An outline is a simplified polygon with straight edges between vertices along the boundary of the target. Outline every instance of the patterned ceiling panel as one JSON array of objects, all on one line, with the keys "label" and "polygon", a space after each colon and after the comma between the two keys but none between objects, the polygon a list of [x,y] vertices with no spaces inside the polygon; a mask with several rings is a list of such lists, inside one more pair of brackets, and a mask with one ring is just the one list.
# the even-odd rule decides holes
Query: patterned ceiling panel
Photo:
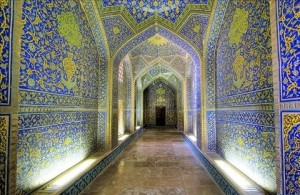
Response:
[{"label": "patterned ceiling panel", "polygon": [[182,49],[162,36],[158,34],[156,34],[145,41],[131,52],[132,57],[135,57],[140,55],[144,55],[153,57],[154,59],[159,57],[179,55],[186,56],[186,52]]},{"label": "patterned ceiling panel", "polygon": [[170,62],[176,57],[172,56],[164,56],[162,57],[161,57],[164,61],[169,62]]},{"label": "patterned ceiling panel", "polygon": [[[158,59],[157,57],[154,61],[146,62],[146,59],[145,61],[144,56],[139,56],[135,58],[131,59],[133,72],[133,77],[136,78],[146,69],[154,65],[155,64],[160,65],[162,64],[167,67],[172,69],[173,70],[183,78],[185,77],[186,73],[186,68],[187,64],[189,61],[182,57],[177,55],[178,56],[171,56],[173,57],[169,60],[171,61],[167,61],[159,57]],[[167,69],[161,69],[160,72],[169,72],[169,70]],[[152,73],[155,74],[155,72]]]},{"label": "patterned ceiling panel", "polygon": [[142,82],[142,86],[147,86],[151,81],[152,83],[152,79],[150,75],[147,74],[145,75],[141,78]]},{"label": "patterned ceiling panel", "polygon": [[128,38],[134,34],[133,32],[123,19],[119,16],[113,16],[109,17],[103,18],[103,22],[105,29],[106,34],[111,52],[112,53]]},{"label": "patterned ceiling panel", "polygon": [[147,67],[147,63],[140,57],[136,57],[138,58],[131,59],[132,67],[132,71],[134,79],[138,74],[139,72],[143,70],[144,67]]},{"label": "patterned ceiling panel", "polygon": [[[129,53],[132,59],[134,72],[134,78],[143,70],[153,64],[158,63],[162,63],[172,67],[180,74],[184,77],[185,73],[185,69],[186,63],[184,59],[188,56],[186,52],[182,49],[167,39],[160,35],[156,34],[145,41],[133,50]],[[174,59],[178,60],[174,65],[169,63]]]},{"label": "patterned ceiling panel", "polygon": [[156,59],[156,56],[147,55],[143,55],[142,57],[145,61],[145,62],[149,63]]},{"label": "patterned ceiling panel", "polygon": [[176,57],[171,61],[170,66],[174,69],[178,71],[184,78],[186,74],[186,66],[188,65],[186,61],[182,58],[178,56]]},{"label": "patterned ceiling panel", "polygon": [[179,36],[164,28],[159,26],[158,27],[152,26],[141,33],[137,35],[132,39],[129,41],[116,53],[114,61],[114,65],[117,66],[120,62],[124,56],[136,48],[136,46],[157,34],[157,33],[162,37],[163,37],[171,42],[179,48],[181,48],[184,52],[189,54],[193,60],[195,64],[200,65],[200,58],[196,50],[189,44]]},{"label": "patterned ceiling panel", "polygon": [[177,45],[177,46],[181,48],[190,55],[193,60],[195,64],[200,65],[200,58],[195,48],[194,48],[183,39],[179,36],[174,34],[168,30],[164,28],[159,28],[159,34]]},{"label": "patterned ceiling panel", "polygon": [[173,23],[175,23],[179,17],[183,12],[188,5],[195,6],[204,6],[203,9],[208,4],[209,0],[142,0],[138,1],[134,0],[130,1],[124,0],[102,0],[102,5],[99,5],[105,8],[109,8],[113,10],[114,7],[124,7],[134,19],[138,24],[139,24],[153,16],[157,15]]},{"label": "patterned ceiling panel", "polygon": [[147,71],[145,73],[141,78],[143,87],[144,89],[149,86],[152,82],[158,79],[163,79],[169,83],[174,89],[178,90],[178,84],[181,84],[181,81],[175,76],[173,72],[162,65],[157,65],[151,68]]},{"label": "patterned ceiling panel", "polygon": [[199,49],[201,54],[203,53],[203,42],[208,24],[209,20],[209,17],[205,15],[193,14],[188,19],[184,24],[179,31],[179,34],[186,38],[192,43]]}]

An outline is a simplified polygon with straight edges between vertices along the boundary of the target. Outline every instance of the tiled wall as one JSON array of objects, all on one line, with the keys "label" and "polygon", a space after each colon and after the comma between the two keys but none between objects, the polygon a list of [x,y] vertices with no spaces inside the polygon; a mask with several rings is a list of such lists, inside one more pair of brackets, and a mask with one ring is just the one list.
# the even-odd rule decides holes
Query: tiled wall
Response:
[{"label": "tiled wall", "polygon": [[98,148],[102,150],[107,149],[110,141],[109,134],[107,128],[108,127],[107,123],[108,117],[107,118],[108,108],[108,103],[107,105],[108,97],[108,64],[110,59],[109,56],[108,45],[106,40],[106,36],[104,30],[103,23],[99,19],[99,14],[95,8],[95,5],[93,1],[81,1],[82,6],[84,10],[91,29],[95,39],[97,48],[100,55],[99,58],[99,79],[98,92],[99,90],[98,99],[98,109],[99,113],[97,138]]},{"label": "tiled wall", "polygon": [[0,14],[1,12],[0,19],[1,23],[0,32],[0,49],[1,53],[0,62],[1,63],[0,70],[0,106],[5,105],[10,105],[11,93],[10,89],[11,77],[11,52],[12,44],[11,35],[12,27],[11,29],[12,21],[12,3],[9,3],[9,1],[4,1],[4,2],[0,4]]},{"label": "tiled wall", "polygon": [[273,40],[272,44],[273,52],[273,70],[275,75],[274,80],[275,85],[274,88],[276,123],[278,150],[277,155],[278,157],[277,162],[278,171],[277,173],[278,181],[277,185],[278,193],[285,194],[300,194],[300,169],[299,162],[300,152],[299,154],[300,146],[299,126],[300,120],[300,83],[299,77],[300,47],[299,43],[300,37],[300,33],[299,29],[300,25],[300,1],[281,0],[283,1],[276,1],[272,2],[272,30]]},{"label": "tiled wall", "polygon": [[1,181],[0,190],[1,194],[5,194],[7,192],[8,182],[8,149],[9,145],[10,121],[10,115],[1,114],[0,117],[0,140],[1,138],[0,147],[0,183]]},{"label": "tiled wall", "polygon": [[19,107],[17,180],[17,194],[25,194],[51,179],[81,160],[91,153],[97,146],[98,123],[106,119],[106,113],[100,114],[98,110],[99,76],[99,56],[94,37],[79,1],[70,1],[64,0],[58,2],[24,1],[22,13],[23,30],[21,38],[21,60],[19,90]]},{"label": "tiled wall", "polygon": [[12,78],[16,74],[12,72],[12,58],[13,50],[12,52],[13,42],[12,30],[14,17],[13,14],[13,9],[14,5],[12,1],[4,1],[0,3],[0,54],[1,52],[0,59],[0,184],[0,194],[6,194],[10,192],[10,188],[14,185],[10,185],[10,180],[13,181],[14,173],[10,171],[11,165],[15,162],[12,162],[12,156],[9,151],[12,150],[11,143],[15,143],[15,141],[11,142],[10,138],[12,137],[12,118],[16,112],[15,106],[16,98],[12,99],[11,95],[12,93],[12,88],[16,87],[12,82]]},{"label": "tiled wall", "polygon": [[[208,120],[215,117],[216,123],[207,121],[209,129],[208,136],[208,149],[213,151],[215,148],[219,154],[264,188],[272,192],[276,191],[275,135],[275,128],[273,104],[273,90],[271,44],[270,15],[269,1],[239,1],[218,1],[214,19],[212,24],[207,53],[207,79],[208,85],[207,92],[207,106],[209,109],[206,116]],[[216,142],[213,140],[216,135]],[[216,131],[212,130],[216,127]]]}]

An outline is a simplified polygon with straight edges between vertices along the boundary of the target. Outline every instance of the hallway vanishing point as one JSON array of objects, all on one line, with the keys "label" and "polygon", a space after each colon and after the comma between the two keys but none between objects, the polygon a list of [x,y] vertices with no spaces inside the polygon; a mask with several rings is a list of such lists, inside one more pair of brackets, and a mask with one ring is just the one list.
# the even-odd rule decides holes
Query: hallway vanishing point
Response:
[{"label": "hallway vanishing point", "polygon": [[174,129],[153,129],[146,129],[143,134],[138,139],[134,141],[114,160],[112,164],[89,185],[85,189],[81,195],[97,195],[95,194],[115,195],[119,194],[126,195],[139,195],[143,194],[152,195],[168,194],[193,195],[217,195],[224,194],[205,169],[197,157],[188,146],[185,142],[182,134]]}]

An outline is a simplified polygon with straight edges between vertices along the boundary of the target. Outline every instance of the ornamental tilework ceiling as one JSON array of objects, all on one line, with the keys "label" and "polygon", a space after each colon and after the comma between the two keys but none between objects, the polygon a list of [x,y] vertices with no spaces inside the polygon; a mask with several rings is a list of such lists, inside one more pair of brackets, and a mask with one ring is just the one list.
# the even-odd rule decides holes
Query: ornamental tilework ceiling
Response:
[{"label": "ornamental tilework ceiling", "polygon": [[12,6],[13,2],[8,1],[4,1],[0,3],[0,20],[1,24],[0,29],[0,50],[1,54],[0,59],[0,105],[10,105],[10,92],[11,70],[11,46],[12,42],[11,41],[12,19]]},{"label": "ornamental tilework ceiling", "polygon": [[209,19],[209,17],[204,15],[194,14],[192,14],[184,24],[179,31],[179,33],[192,42],[199,50],[202,55],[203,52],[203,41],[205,36],[208,23]]},{"label": "ornamental tilework ceiling", "polygon": [[105,28],[106,33],[111,52],[112,53],[120,46],[122,42],[132,35],[133,35],[133,31],[130,28],[122,18],[118,16],[111,16],[113,17],[108,17],[103,19],[103,21]]},{"label": "ornamental tilework ceiling", "polygon": [[[224,19],[222,23],[216,51],[217,58],[216,59],[216,91],[216,120],[217,152],[259,184],[270,191],[276,191],[275,162],[275,142],[274,111],[272,110],[273,100],[273,87],[272,72],[271,49],[271,41],[269,7],[269,1],[244,1],[241,0],[228,3]],[[269,105],[270,110],[257,110],[249,111],[251,106],[261,106],[262,104]],[[241,111],[234,110],[238,105]]]},{"label": "ornamental tilework ceiling", "polygon": [[[156,63],[161,63],[166,64],[171,67],[179,74],[185,76],[185,69],[187,61],[186,59],[190,58],[186,52],[182,49],[162,36],[157,34],[150,38],[130,52],[132,61],[134,65],[133,68],[133,77],[136,78],[141,72],[145,67],[149,67]],[[173,59],[175,58],[178,60],[176,64]]]},{"label": "ornamental tilework ceiling", "polygon": [[152,37],[157,34],[181,48],[190,55],[190,56],[193,60],[195,64],[199,65],[200,61],[199,56],[196,50],[189,44],[183,39],[181,37],[174,34],[172,32],[165,28],[159,26],[157,27],[153,27],[153,26],[148,28],[144,31],[137,35],[135,37],[124,44],[122,48],[116,53],[114,62],[114,66],[116,66],[121,62],[122,58],[136,47],[136,46]]},{"label": "ornamental tilework ceiling", "polygon": [[[20,91],[19,99],[20,107],[24,112],[19,113],[18,141],[17,186],[18,194],[26,194],[70,167],[84,158],[97,147],[97,130],[98,121],[106,120],[105,113],[98,119],[99,59],[94,38],[84,13],[78,1],[63,0],[43,3],[39,1],[24,1],[22,18],[24,26],[21,41],[21,56],[20,79],[19,87]],[[28,110],[37,110],[38,107],[39,112],[31,112]],[[72,107],[82,111],[73,111]]]},{"label": "ornamental tilework ceiling", "polygon": [[178,18],[181,14],[187,5],[207,4],[209,0],[194,0],[180,1],[176,0],[164,1],[160,1],[156,0],[152,1],[147,0],[145,1],[120,1],[102,0],[102,3],[104,7],[115,6],[124,6],[129,12],[134,19],[135,19],[137,23],[140,23],[146,20],[157,13],[159,16],[172,22],[173,23],[175,23]]}]

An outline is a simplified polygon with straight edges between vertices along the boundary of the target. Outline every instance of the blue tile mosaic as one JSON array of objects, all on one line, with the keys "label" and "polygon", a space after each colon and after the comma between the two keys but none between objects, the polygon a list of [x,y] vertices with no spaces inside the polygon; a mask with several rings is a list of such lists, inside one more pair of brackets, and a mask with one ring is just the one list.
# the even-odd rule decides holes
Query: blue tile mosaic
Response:
[{"label": "blue tile mosaic", "polygon": [[156,14],[157,14],[161,17],[175,23],[177,19],[181,14],[187,5],[191,5],[206,4],[208,3],[208,0],[186,0],[184,1],[180,0],[175,0],[165,1],[167,0],[160,1],[156,0],[152,1],[120,1],[102,0],[102,5],[105,7],[122,6],[126,8],[134,19],[135,19],[137,23],[140,23],[148,19]]},{"label": "blue tile mosaic", "polygon": [[298,1],[286,0],[277,1],[276,7],[277,13],[277,21],[278,49],[280,78],[279,82],[280,88],[280,101],[300,101],[300,81],[299,74],[300,68],[299,64],[300,54],[300,29],[299,10],[300,2]]},{"label": "blue tile mosaic", "polygon": [[5,1],[0,4],[0,24],[1,22],[0,31],[0,50],[1,54],[0,59],[0,106],[6,106],[10,105],[11,95],[10,88],[11,90],[11,83],[12,65],[11,61],[12,49],[12,37],[11,32],[12,34],[13,14],[13,1]]}]

